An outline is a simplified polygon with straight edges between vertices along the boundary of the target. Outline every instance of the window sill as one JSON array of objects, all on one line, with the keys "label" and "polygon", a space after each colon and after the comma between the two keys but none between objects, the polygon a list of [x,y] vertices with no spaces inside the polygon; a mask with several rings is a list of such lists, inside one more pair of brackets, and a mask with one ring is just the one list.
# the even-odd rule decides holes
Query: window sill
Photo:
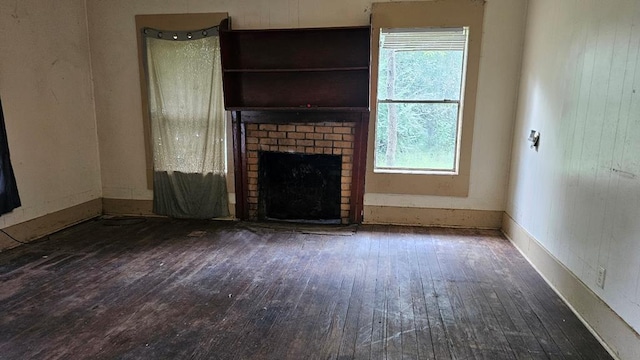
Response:
[{"label": "window sill", "polygon": [[395,174],[418,175],[441,176],[456,176],[460,174],[456,171],[440,171],[428,170],[406,169],[383,169],[375,168],[373,172],[377,174]]}]

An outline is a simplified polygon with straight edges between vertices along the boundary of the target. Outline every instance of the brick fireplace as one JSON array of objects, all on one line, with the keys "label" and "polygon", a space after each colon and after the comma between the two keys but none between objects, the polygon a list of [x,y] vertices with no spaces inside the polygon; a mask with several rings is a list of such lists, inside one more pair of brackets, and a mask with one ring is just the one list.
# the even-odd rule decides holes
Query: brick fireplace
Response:
[{"label": "brick fireplace", "polygon": [[236,214],[240,219],[251,220],[265,220],[260,189],[261,153],[266,152],[307,155],[330,155],[339,157],[340,163],[339,202],[339,215],[337,221],[344,224],[361,222],[362,207],[368,115],[357,112],[312,112],[238,111],[232,112],[234,128],[234,161],[242,166],[236,166]]},{"label": "brick fireplace", "polygon": [[249,220],[259,219],[258,207],[260,198],[258,179],[260,170],[259,151],[265,151],[302,154],[314,154],[337,155],[341,156],[340,193],[340,219],[342,223],[349,223],[354,146],[355,122],[320,122],[318,123],[277,124],[254,123],[246,126],[247,181],[249,214]]},{"label": "brick fireplace", "polygon": [[260,220],[264,212],[261,191],[269,199],[278,202],[290,199],[301,203],[305,201],[296,195],[304,196],[304,183],[317,184],[317,178],[298,177],[294,182],[285,178],[282,182],[297,188],[302,183],[302,190],[282,195],[279,190],[274,194],[262,187],[260,179],[260,160],[266,151],[279,154],[298,154],[288,160],[278,160],[278,171],[286,170],[280,163],[296,163],[298,158],[329,158],[339,157],[340,179],[333,181],[336,169],[303,165],[302,170],[310,170],[317,175],[320,171],[331,175],[327,183],[337,184],[338,222],[361,223],[363,214],[364,182],[369,115],[371,26],[319,28],[232,30],[230,19],[225,19],[219,26],[225,109],[231,112],[233,123],[233,146],[236,204],[236,216],[242,220]]}]

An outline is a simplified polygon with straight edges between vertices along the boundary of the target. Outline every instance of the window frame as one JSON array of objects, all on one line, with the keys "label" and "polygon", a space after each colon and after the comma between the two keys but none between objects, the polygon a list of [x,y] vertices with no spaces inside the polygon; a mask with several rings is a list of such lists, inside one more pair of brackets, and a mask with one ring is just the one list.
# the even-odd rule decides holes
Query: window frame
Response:
[{"label": "window frame", "polygon": [[[466,27],[436,27],[414,28],[381,28],[379,33],[388,32],[395,32],[410,33],[419,31],[423,33],[445,31],[449,29],[458,29],[462,30],[465,40],[462,50],[462,65],[460,71],[460,86],[457,100],[444,98],[440,100],[431,99],[427,100],[421,99],[380,99],[376,96],[376,116],[375,120],[377,125],[377,115],[379,112],[380,104],[456,104],[456,128],[453,165],[453,169],[444,169],[409,167],[381,167],[377,166],[377,127],[376,125],[374,148],[374,173],[381,173],[420,174],[457,175],[459,170],[460,148],[461,133],[463,120],[462,113],[464,106],[464,97],[466,78],[468,45],[469,37],[469,29]],[[383,45],[380,40],[378,46],[378,51],[382,50]],[[400,50],[403,51],[424,51],[419,49],[414,50]],[[379,58],[377,69],[380,69]]]},{"label": "window frame", "polygon": [[[369,194],[395,194],[467,197],[469,192],[472,142],[481,46],[484,11],[484,2],[471,0],[449,0],[445,1],[404,2],[373,3],[371,16],[372,38],[371,103],[376,105],[371,110],[371,119],[369,133],[366,187],[365,192]],[[434,171],[413,171],[409,173],[404,171],[376,171],[374,162],[377,112],[377,98],[380,30],[384,28],[456,28],[467,27],[469,32],[467,41],[465,85],[461,97],[462,105],[460,111],[461,125],[458,132],[460,148],[457,173]]]}]

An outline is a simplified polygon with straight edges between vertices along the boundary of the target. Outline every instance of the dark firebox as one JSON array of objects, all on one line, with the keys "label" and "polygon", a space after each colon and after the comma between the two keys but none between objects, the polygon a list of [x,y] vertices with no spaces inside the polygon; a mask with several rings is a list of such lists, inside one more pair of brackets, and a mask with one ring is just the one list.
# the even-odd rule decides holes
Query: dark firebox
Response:
[{"label": "dark firebox", "polygon": [[263,219],[317,221],[340,221],[341,177],[341,157],[337,155],[305,154],[274,152],[259,152],[259,168],[258,181],[259,185],[258,216]]}]

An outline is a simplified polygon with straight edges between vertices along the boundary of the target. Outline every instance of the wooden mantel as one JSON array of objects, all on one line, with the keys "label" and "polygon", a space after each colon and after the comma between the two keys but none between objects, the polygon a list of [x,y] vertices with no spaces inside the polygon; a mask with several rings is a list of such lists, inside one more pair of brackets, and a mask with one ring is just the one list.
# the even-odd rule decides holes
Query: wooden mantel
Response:
[{"label": "wooden mantel", "polygon": [[236,202],[236,217],[245,220],[249,219],[247,164],[246,125],[251,123],[268,124],[292,124],[334,122],[348,122],[354,124],[353,142],[353,162],[349,217],[351,223],[358,223],[362,221],[369,111],[370,53],[370,26],[296,29],[231,30],[230,19],[225,19],[220,26],[220,32],[225,108],[233,114],[233,145],[235,168]]}]

